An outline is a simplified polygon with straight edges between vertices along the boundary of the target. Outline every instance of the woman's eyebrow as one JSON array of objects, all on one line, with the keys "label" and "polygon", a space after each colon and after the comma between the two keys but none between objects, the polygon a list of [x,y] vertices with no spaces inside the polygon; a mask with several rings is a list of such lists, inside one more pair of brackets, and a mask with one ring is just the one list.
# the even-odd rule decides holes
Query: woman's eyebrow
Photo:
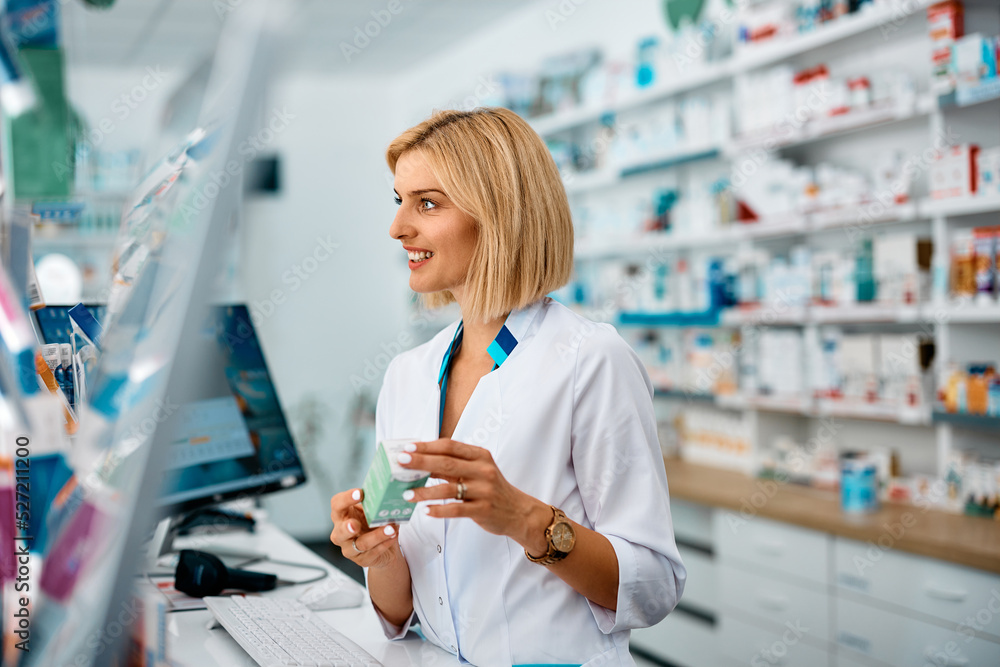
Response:
[{"label": "woman's eyebrow", "polygon": [[414,190],[409,193],[411,197],[415,197],[432,192],[436,192],[444,196],[448,196],[444,192],[437,189],[428,189]]}]

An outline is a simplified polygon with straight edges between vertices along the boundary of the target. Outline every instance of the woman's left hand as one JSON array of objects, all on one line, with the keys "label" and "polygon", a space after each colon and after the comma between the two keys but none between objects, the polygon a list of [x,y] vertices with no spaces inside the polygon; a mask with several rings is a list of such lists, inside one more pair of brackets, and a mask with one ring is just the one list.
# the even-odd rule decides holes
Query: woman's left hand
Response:
[{"label": "woman's left hand", "polygon": [[527,517],[534,512],[552,513],[547,506],[511,485],[500,472],[489,451],[479,447],[444,438],[415,444],[416,449],[409,454],[410,460],[406,460],[406,454],[399,456],[402,467],[428,471],[435,478],[446,480],[447,483],[415,489],[411,502],[442,499],[456,499],[458,495],[458,482],[464,483],[466,490],[462,502],[428,505],[428,514],[433,517],[444,518],[469,517],[489,533],[508,536],[522,542],[524,538]]}]

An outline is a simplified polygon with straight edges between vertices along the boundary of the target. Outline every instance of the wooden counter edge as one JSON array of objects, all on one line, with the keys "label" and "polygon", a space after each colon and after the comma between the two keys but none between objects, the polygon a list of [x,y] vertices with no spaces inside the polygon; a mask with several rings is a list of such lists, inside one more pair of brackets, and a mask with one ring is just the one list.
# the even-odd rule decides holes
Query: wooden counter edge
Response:
[{"label": "wooden counter edge", "polygon": [[676,458],[664,458],[670,495],[677,499],[734,511],[748,521],[759,516],[863,542],[872,542],[875,548],[883,550],[894,549],[995,573],[1000,574],[1000,522],[984,518],[964,516],[903,504],[884,504],[877,513],[850,516],[841,511],[838,497],[830,492],[760,479],[736,472],[688,463]]}]

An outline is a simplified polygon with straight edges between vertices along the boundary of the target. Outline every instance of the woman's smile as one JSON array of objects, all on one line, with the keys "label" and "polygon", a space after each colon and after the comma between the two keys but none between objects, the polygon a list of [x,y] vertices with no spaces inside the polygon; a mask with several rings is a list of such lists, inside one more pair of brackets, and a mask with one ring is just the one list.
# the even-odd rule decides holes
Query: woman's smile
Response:
[{"label": "woman's smile", "polygon": [[433,252],[421,249],[417,249],[403,246],[406,251],[407,251],[409,259],[408,266],[412,270],[424,265],[434,256]]}]

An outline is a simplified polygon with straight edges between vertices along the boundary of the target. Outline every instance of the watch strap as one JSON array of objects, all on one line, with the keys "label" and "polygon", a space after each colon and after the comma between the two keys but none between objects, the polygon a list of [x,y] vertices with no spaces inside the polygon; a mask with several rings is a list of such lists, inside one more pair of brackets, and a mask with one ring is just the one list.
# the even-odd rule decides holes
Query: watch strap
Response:
[{"label": "watch strap", "polygon": [[531,555],[526,548],[524,550],[526,557],[532,562],[544,565],[550,565],[567,557],[569,552],[558,551],[552,541],[552,529],[557,523],[564,522],[568,522],[568,518],[564,512],[557,508],[549,505],[553,512],[553,520],[545,530],[545,534],[548,544],[548,551],[541,556],[536,557]]}]

